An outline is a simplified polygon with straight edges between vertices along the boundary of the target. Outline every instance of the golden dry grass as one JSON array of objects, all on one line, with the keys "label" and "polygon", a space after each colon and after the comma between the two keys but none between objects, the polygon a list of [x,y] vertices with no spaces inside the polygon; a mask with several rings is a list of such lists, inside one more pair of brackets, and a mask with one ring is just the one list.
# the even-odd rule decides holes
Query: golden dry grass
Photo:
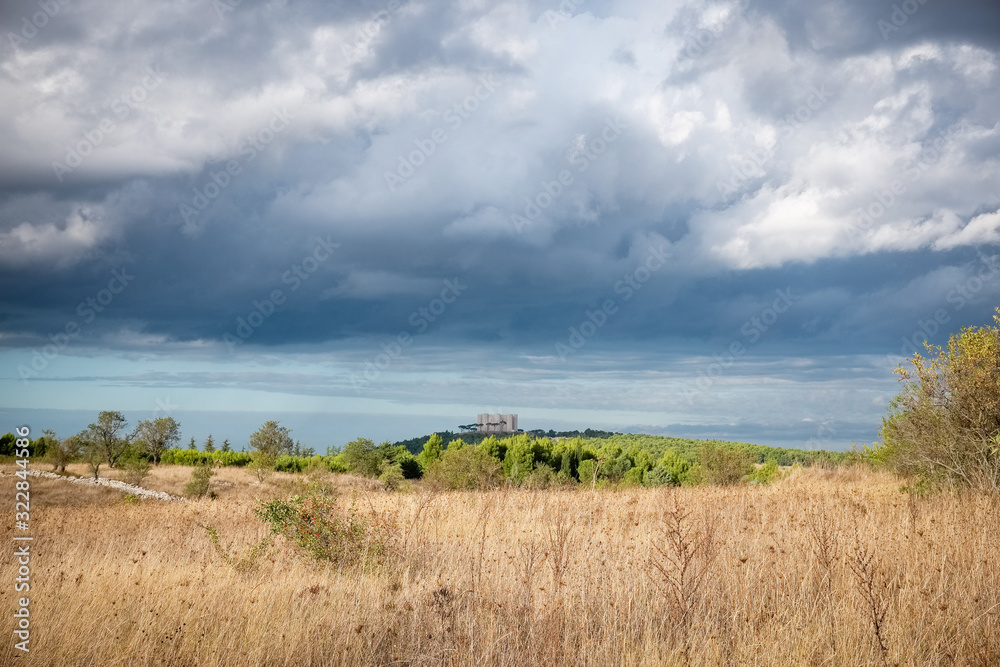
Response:
[{"label": "golden dry grass", "polygon": [[[275,497],[301,489],[302,478],[280,474],[259,486],[246,470],[221,470],[219,498],[190,503],[124,503],[118,493],[36,478],[32,479],[32,651],[18,658],[10,639],[0,652],[2,664],[70,666],[169,665],[651,665],[670,664],[747,665],[998,665],[1000,654],[1000,501],[986,496],[942,494],[911,501],[893,477],[861,470],[799,471],[770,487],[603,491],[500,490],[484,493],[384,493],[363,480],[331,476],[345,500],[393,518],[398,526],[397,557],[368,570],[317,564],[286,547],[276,548],[251,571],[237,571],[218,555],[198,524],[213,525],[234,553],[244,553],[267,533],[253,514],[254,499]],[[148,487],[179,494],[191,468],[161,467],[149,478]],[[10,592],[17,568],[8,557],[0,570],[4,587]],[[10,638],[15,595],[4,595],[4,624]],[[0,485],[13,507],[11,466]],[[699,543],[706,547],[686,557],[678,545]],[[876,637],[872,618],[884,616]],[[706,573],[699,588],[693,575]]]}]

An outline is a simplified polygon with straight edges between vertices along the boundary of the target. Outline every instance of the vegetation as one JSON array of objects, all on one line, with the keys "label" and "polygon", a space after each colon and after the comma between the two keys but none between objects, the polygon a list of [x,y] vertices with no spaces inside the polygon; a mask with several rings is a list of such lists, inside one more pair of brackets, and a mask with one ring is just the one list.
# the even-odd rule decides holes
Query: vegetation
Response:
[{"label": "vegetation", "polygon": [[171,417],[161,417],[150,420],[139,421],[138,430],[141,451],[152,458],[154,464],[159,465],[164,452],[179,440],[179,424]]},{"label": "vegetation", "polygon": [[195,498],[201,498],[210,494],[211,480],[214,475],[214,469],[208,465],[199,465],[193,469],[190,480],[185,487],[185,494]]},{"label": "vegetation", "polygon": [[267,523],[272,534],[280,535],[314,559],[336,563],[367,563],[385,556],[389,551],[392,532],[392,527],[378,517],[364,516],[352,505],[342,512],[338,505],[337,498],[314,487],[304,496],[296,495],[284,500],[261,501],[255,511],[256,516]]},{"label": "vegetation", "polygon": [[[862,466],[827,468],[797,468],[770,486],[638,487],[591,492],[589,484],[540,491],[503,486],[485,491],[387,493],[375,481],[324,472],[322,480],[336,491],[306,503],[313,491],[301,476],[277,472],[261,487],[244,468],[220,468],[216,477],[227,482],[213,503],[122,503],[120,493],[43,478],[32,479],[32,533],[45,538],[45,566],[32,570],[32,594],[46,601],[33,610],[32,654],[45,664],[92,665],[371,665],[696,665],[995,665],[1000,664],[1000,563],[990,555],[1000,552],[1000,499],[977,493],[900,494],[896,475]],[[161,465],[150,472],[149,485],[176,494],[182,492],[191,468]],[[0,493],[14,497],[13,463],[0,478]],[[16,581],[17,559],[3,559],[0,577]],[[304,532],[315,516],[325,518],[315,536]],[[9,643],[0,661],[16,661]],[[216,530],[217,547],[203,526]]]},{"label": "vegetation", "polygon": [[[927,357],[917,353],[908,363],[913,368],[901,367],[896,371],[904,385],[902,392],[892,401],[890,414],[884,419],[881,431],[882,445],[870,453],[875,461],[885,462],[902,475],[917,477],[935,484],[955,484],[981,490],[1000,492],[1000,328],[995,326],[965,328],[950,338],[946,348],[925,344]],[[1000,307],[994,322],[1000,326]]]}]

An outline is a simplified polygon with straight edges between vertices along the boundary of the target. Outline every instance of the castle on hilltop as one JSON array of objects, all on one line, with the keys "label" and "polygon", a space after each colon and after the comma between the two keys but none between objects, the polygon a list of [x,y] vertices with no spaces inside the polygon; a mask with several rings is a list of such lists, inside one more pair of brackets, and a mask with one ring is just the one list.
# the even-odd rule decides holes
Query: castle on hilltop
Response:
[{"label": "castle on hilltop", "polygon": [[518,432],[517,420],[518,418],[517,414],[498,414],[480,413],[477,419],[477,433],[494,433],[501,434]]}]

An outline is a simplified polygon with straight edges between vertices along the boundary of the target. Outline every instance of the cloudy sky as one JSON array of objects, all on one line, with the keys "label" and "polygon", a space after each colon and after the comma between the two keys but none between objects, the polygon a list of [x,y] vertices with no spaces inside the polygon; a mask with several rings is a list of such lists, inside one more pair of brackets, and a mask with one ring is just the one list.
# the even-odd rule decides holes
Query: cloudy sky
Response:
[{"label": "cloudy sky", "polygon": [[478,412],[518,412],[522,428],[597,428],[840,449],[873,439],[897,384],[890,370],[926,337],[938,344],[962,326],[986,324],[1000,299],[1000,7],[973,1],[842,2],[647,0],[313,2],[13,0],[0,7],[0,408],[6,430],[24,423],[69,435],[111,408],[135,421],[167,413],[180,420],[184,438],[228,437],[239,447],[265,419],[279,418],[305,444],[321,450],[358,436],[397,439],[473,422]]}]

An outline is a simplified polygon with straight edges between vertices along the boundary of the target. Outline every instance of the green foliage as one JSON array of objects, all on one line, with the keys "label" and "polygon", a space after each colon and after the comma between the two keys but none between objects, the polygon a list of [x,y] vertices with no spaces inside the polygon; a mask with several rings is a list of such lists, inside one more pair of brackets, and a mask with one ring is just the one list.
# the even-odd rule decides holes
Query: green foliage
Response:
[{"label": "green foliage", "polygon": [[246,466],[252,461],[251,454],[243,452],[223,451],[217,451],[210,453],[203,452],[196,449],[171,449],[163,452],[161,463],[167,464],[193,466],[214,464],[217,460],[223,466],[241,467]]},{"label": "green foliage", "polygon": [[526,434],[519,434],[506,439],[506,453],[503,460],[503,469],[505,477],[514,484],[520,484],[528,477],[538,464],[547,464],[551,453],[551,441],[534,439]]},{"label": "green foliage", "polygon": [[149,474],[151,469],[151,462],[137,453],[134,453],[122,462],[123,477],[123,481],[129,484],[140,486]]},{"label": "green foliage", "polygon": [[659,465],[644,473],[642,481],[643,485],[649,487],[674,486],[679,485],[679,479],[672,474],[671,471],[661,465]]},{"label": "green foliage", "polygon": [[[901,393],[891,402],[888,416],[884,418],[881,433],[883,445],[875,460],[883,461],[900,474],[919,477],[930,482],[944,482],[1000,493],[1000,458],[996,454],[997,440],[1000,435],[1000,328],[994,326],[965,328],[950,337],[946,349],[925,343],[927,358],[918,353],[909,360],[910,368],[901,366],[895,371],[903,385]],[[993,321],[1000,326],[1000,307]]]},{"label": "green foliage", "polygon": [[504,479],[500,463],[479,446],[468,446],[462,448],[445,450],[440,458],[429,466],[424,477],[432,487],[453,490],[466,489],[485,489],[497,486]]},{"label": "green foliage", "polygon": [[754,484],[767,485],[781,478],[782,474],[777,462],[775,459],[770,459],[762,466],[750,472],[747,480]]},{"label": "green foliage", "polygon": [[348,472],[368,477],[374,477],[379,474],[381,463],[384,457],[372,441],[366,438],[358,438],[346,444],[340,455],[342,461],[346,466]]},{"label": "green foliage", "polygon": [[437,434],[433,434],[424,445],[423,449],[417,458],[418,461],[425,471],[433,463],[440,458],[443,450],[443,442],[441,437]]},{"label": "green foliage", "polygon": [[90,424],[88,435],[85,442],[89,452],[88,458],[92,460],[98,457],[103,457],[109,467],[114,467],[118,461],[127,451],[137,432],[127,433],[127,421],[121,412],[113,411],[104,411],[99,413],[97,422]]},{"label": "green foliage", "polygon": [[307,496],[291,496],[286,500],[261,501],[255,511],[256,516],[269,525],[271,534],[280,535],[314,559],[341,564],[366,563],[385,557],[390,551],[394,526],[374,515],[363,516],[353,505],[345,510],[338,507],[337,498],[314,488]]},{"label": "green foliage", "polygon": [[399,464],[384,460],[381,466],[381,472],[378,479],[382,484],[384,489],[388,491],[394,491],[398,489],[405,479],[403,473]]},{"label": "green foliage", "polygon": [[185,494],[192,497],[201,498],[210,493],[211,479],[215,473],[214,469],[207,465],[201,465],[195,467],[192,473],[191,478],[185,487]]},{"label": "green foliage", "polygon": [[546,489],[555,485],[558,481],[557,473],[547,464],[541,463],[526,477],[524,482],[526,487],[533,489]]},{"label": "green foliage", "polygon": [[734,485],[740,482],[754,470],[754,460],[751,453],[740,449],[732,449],[719,446],[711,442],[706,442],[702,446],[699,456],[699,462],[704,472],[704,481],[710,484],[721,485]]},{"label": "green foliage", "polygon": [[585,459],[579,463],[578,471],[579,475],[579,481],[584,484],[588,484],[592,485],[595,481],[595,474],[598,470],[598,461],[591,459]]},{"label": "green foliage", "polygon": [[63,473],[65,472],[67,464],[78,458],[82,449],[82,444],[80,440],[77,436],[72,436],[62,440],[57,440],[55,444],[47,448],[47,459],[53,466],[53,471]]},{"label": "green foliage", "polygon": [[180,425],[171,417],[162,417],[151,420],[140,421],[137,429],[142,451],[151,456],[155,464],[159,464],[164,453],[179,441],[179,431]]},{"label": "green foliage", "polygon": [[17,437],[12,433],[9,432],[0,437],[0,456],[14,456],[17,447],[15,446]]},{"label": "green foliage", "polygon": [[206,440],[204,447],[204,451],[207,453],[211,453],[215,451],[214,440],[211,434],[209,434]]},{"label": "green foliage", "polygon": [[250,438],[250,448],[252,453],[256,453],[264,460],[269,460],[273,463],[280,455],[291,454],[293,446],[289,428],[280,426],[279,422],[271,420],[266,422],[262,427],[253,433]]}]

